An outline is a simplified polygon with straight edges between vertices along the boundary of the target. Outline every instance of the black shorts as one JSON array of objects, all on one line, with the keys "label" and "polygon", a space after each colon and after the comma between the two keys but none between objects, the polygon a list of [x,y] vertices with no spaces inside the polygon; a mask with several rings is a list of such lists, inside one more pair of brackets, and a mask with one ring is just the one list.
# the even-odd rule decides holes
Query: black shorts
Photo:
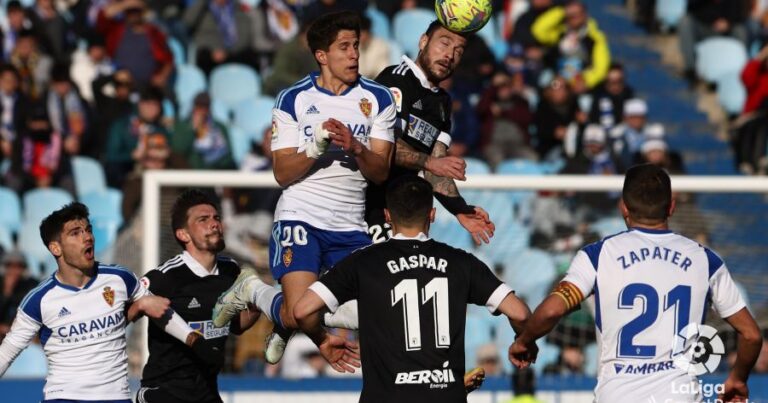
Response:
[{"label": "black shorts", "polygon": [[181,399],[171,393],[166,389],[162,387],[150,387],[142,386],[137,393],[136,403],[224,403],[220,397],[212,397],[204,398],[201,400],[191,400]]}]

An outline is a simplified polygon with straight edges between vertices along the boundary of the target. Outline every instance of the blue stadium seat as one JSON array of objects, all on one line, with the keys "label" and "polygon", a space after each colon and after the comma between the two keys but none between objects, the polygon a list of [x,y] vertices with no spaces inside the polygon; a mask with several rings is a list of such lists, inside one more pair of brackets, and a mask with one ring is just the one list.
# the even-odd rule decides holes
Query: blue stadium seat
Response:
[{"label": "blue stadium seat", "polygon": [[238,166],[240,165],[245,156],[249,153],[250,147],[250,141],[251,139],[247,133],[238,126],[232,125],[227,129],[229,130],[230,148],[233,158]]},{"label": "blue stadium seat", "polygon": [[262,136],[265,129],[271,127],[272,111],[275,104],[275,99],[268,96],[262,96],[255,98],[249,98],[235,106],[234,111],[234,124],[244,130],[249,136],[259,138]]},{"label": "blue stadium seat", "polygon": [[728,114],[733,115],[740,114],[743,110],[747,95],[743,84],[740,77],[739,73],[733,72],[719,77],[717,81],[717,92],[719,103]]},{"label": "blue stadium seat", "polygon": [[479,174],[490,174],[491,172],[490,166],[483,160],[476,158],[469,157],[464,159],[466,163],[466,174],[470,175]]},{"label": "blue stadium seat", "polygon": [[541,165],[534,161],[523,159],[509,159],[501,162],[496,169],[496,173],[500,174],[517,175],[539,175],[544,174],[544,170],[542,169]]},{"label": "blue stadium seat", "polygon": [[505,261],[506,265],[502,278],[505,283],[513,285],[517,291],[518,296],[525,299],[529,306],[538,306],[548,294],[557,275],[557,270],[555,262],[551,255],[541,250],[525,248],[514,254],[509,255]]},{"label": "blue stadium seat", "polygon": [[419,49],[418,45],[420,37],[426,30],[431,22],[436,19],[434,11],[420,8],[402,10],[396,13],[393,18],[393,34],[394,38],[399,44],[406,54],[413,58],[417,55]]},{"label": "blue stadium seat", "polygon": [[495,317],[491,316],[486,308],[475,305],[467,305],[467,311],[465,333],[465,365],[469,370],[475,366],[476,358],[476,350],[481,345],[493,342],[492,336],[496,325]]},{"label": "blue stadium seat", "polygon": [[180,110],[179,114],[181,118],[186,118],[191,111],[194,97],[199,93],[206,90],[207,86],[206,80],[203,72],[196,66],[189,64],[176,65],[176,80],[174,84],[174,91],[176,95]]},{"label": "blue stadium seat", "polygon": [[44,378],[47,374],[47,359],[45,354],[41,345],[37,343],[32,343],[23,350],[10,366],[4,376],[7,378]]},{"label": "blue stadium seat", "polygon": [[18,196],[15,192],[8,188],[0,187],[0,207],[0,225],[6,228],[10,231],[8,232],[17,233],[21,226],[22,219],[21,204]]},{"label": "blue stadium seat", "polygon": [[661,1],[656,1],[655,8],[656,17],[663,29],[669,30],[669,29],[677,27],[679,20],[685,15],[687,6],[687,0],[665,0]]},{"label": "blue stadium seat", "polygon": [[10,232],[8,228],[3,225],[0,225],[0,247],[4,252],[10,251],[14,249],[14,243]]},{"label": "blue stadium seat", "polygon": [[483,38],[489,48],[493,49],[495,43],[502,41],[499,31],[496,25],[496,19],[494,19],[493,14],[485,26],[477,32],[477,35]]},{"label": "blue stadium seat", "polygon": [[57,188],[43,188],[31,190],[25,193],[22,198],[22,202],[24,219],[24,225],[28,223],[39,225],[41,220],[54,211],[73,201],[73,197],[65,190]]},{"label": "blue stadium seat", "polygon": [[696,45],[696,60],[695,69],[699,77],[709,82],[716,82],[718,78],[729,73],[740,73],[742,69],[748,60],[747,51],[745,47],[739,40],[728,37],[712,37],[704,40]]},{"label": "blue stadium seat", "polygon": [[231,63],[221,65],[213,69],[210,76],[210,93],[212,98],[220,100],[232,107],[245,99],[259,95],[261,91],[261,85],[258,73],[252,67],[242,64]]},{"label": "blue stadium seat", "polygon": [[91,220],[107,221],[114,222],[119,226],[123,220],[121,212],[121,208],[123,196],[122,191],[117,189],[109,188],[101,192],[89,193],[81,198],[81,202],[86,205],[89,209]]},{"label": "blue stadium seat", "polygon": [[107,189],[104,169],[102,165],[96,160],[90,157],[76,156],[71,160],[77,198],[80,200],[86,195],[90,193],[96,193],[103,192]]},{"label": "blue stadium seat", "polygon": [[174,59],[174,64],[177,66],[181,66],[187,62],[184,48],[180,41],[172,36],[167,36],[167,42]]},{"label": "blue stadium seat", "polygon": [[220,122],[228,125],[232,123],[233,119],[233,112],[231,106],[219,100],[212,99],[211,106],[211,113],[214,119]]},{"label": "blue stadium seat", "polygon": [[375,36],[387,40],[391,38],[391,33],[390,22],[387,16],[383,13],[374,7],[369,7],[366,11],[366,15],[371,21],[371,33]]},{"label": "blue stadium seat", "polygon": [[530,243],[530,229],[516,220],[507,220],[499,219],[499,215],[489,210],[489,214],[497,227],[494,235],[489,244],[483,244],[476,249],[487,256],[495,264],[507,266],[510,260],[527,248]]},{"label": "blue stadium seat", "polygon": [[602,238],[613,235],[617,233],[625,231],[627,229],[626,224],[623,219],[614,217],[610,218],[602,218],[598,220],[590,225],[591,229],[597,232],[600,236]]},{"label": "blue stadium seat", "polygon": [[19,233],[18,244],[19,249],[26,255],[29,263],[30,271],[31,275],[40,277],[48,275],[56,271],[57,267],[56,261],[42,241],[40,237],[39,226],[39,221],[35,222],[25,222],[22,227]]},{"label": "blue stadium seat", "polygon": [[390,47],[389,62],[390,64],[397,65],[401,63],[402,57],[405,53],[401,47],[397,42],[393,40],[388,41]]}]

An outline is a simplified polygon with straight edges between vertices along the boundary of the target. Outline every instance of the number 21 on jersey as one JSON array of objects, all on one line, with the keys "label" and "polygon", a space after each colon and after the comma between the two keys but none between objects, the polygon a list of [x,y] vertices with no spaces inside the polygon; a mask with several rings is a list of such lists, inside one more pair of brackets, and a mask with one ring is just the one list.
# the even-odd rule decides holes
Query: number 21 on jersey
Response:
[{"label": "number 21 on jersey", "polygon": [[[436,348],[450,348],[449,304],[448,306],[448,279],[444,277],[437,277],[428,282],[420,291],[417,279],[405,279],[399,282],[391,291],[391,297],[392,307],[403,302],[403,313],[405,344],[406,351],[421,351],[422,345],[420,306],[431,301],[433,309],[433,317]],[[418,298],[421,293],[421,299]]]}]

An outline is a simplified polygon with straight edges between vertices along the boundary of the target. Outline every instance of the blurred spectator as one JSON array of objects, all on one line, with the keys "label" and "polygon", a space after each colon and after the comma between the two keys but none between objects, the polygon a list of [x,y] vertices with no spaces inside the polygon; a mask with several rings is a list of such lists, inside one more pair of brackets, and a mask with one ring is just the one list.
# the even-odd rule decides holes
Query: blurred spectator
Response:
[{"label": "blurred spectator", "polygon": [[367,0],[316,0],[318,1],[305,2],[306,5],[299,12],[301,21],[305,23],[310,23],[320,16],[329,13],[343,11],[354,11],[362,15],[369,4]]},{"label": "blurred spectator", "polygon": [[464,93],[457,93],[454,87],[455,80],[453,76],[439,82],[439,87],[448,92],[451,97],[451,145],[447,153],[452,156],[461,157],[470,154],[479,154],[478,145],[480,138],[479,126],[477,113],[472,103],[472,99]]},{"label": "blurred spectator", "polygon": [[522,72],[511,76],[503,73],[497,74],[493,84],[481,96],[477,106],[477,111],[480,122],[480,147],[486,160],[491,166],[495,166],[503,160],[510,158],[518,158],[537,159],[537,155],[530,146],[530,138],[527,127],[533,122],[533,115],[524,94],[525,88]]},{"label": "blurred spectator", "polygon": [[319,355],[319,351],[313,342],[304,334],[298,332],[289,342],[284,355],[280,363],[280,376],[288,379],[311,378],[321,376],[326,374],[326,364],[323,358]]},{"label": "blurred spectator", "polygon": [[118,70],[111,76],[100,76],[94,80],[93,85],[94,102],[95,108],[93,127],[94,141],[90,150],[85,153],[101,158],[104,151],[112,124],[120,118],[133,113],[134,105],[131,99],[134,87],[132,77],[128,70]]},{"label": "blurred spectator", "polygon": [[87,127],[87,112],[84,104],[70,80],[68,65],[56,65],[52,71],[51,78],[51,84],[47,96],[47,110],[53,130],[61,134],[65,140],[65,149],[69,155],[79,155],[82,142],[89,140],[85,135]]},{"label": "blurred spectator", "polygon": [[183,21],[188,30],[188,35],[197,48],[196,63],[207,76],[218,65],[226,63],[238,63],[251,65],[256,69],[258,60],[251,46],[254,34],[249,16],[241,9],[237,0],[201,0],[191,3],[184,13]]},{"label": "blurred spectator", "polygon": [[7,19],[7,27],[3,27],[3,41],[2,45],[3,55],[3,59],[7,61],[11,60],[11,55],[16,46],[16,44],[21,33],[25,28],[29,28],[29,22],[27,21],[24,9],[19,0],[12,0],[7,3],[6,9]]},{"label": "blurred spectator", "polygon": [[161,90],[150,86],[141,92],[136,113],[119,119],[110,128],[106,154],[106,170],[108,183],[112,187],[122,188],[125,177],[134,169],[135,162],[139,161],[146,146],[148,136],[158,134],[169,138],[170,136],[166,128],[162,126],[162,107],[163,95]]},{"label": "blurred spectator", "polygon": [[531,0],[529,9],[519,16],[514,25],[514,30],[509,41],[511,45],[516,44],[526,48],[532,46],[539,46],[541,45],[533,34],[532,29],[533,25],[537,18],[553,6],[553,0]]},{"label": "blurred spectator", "polygon": [[106,52],[105,43],[102,36],[94,34],[88,37],[87,48],[75,51],[72,56],[72,63],[70,69],[70,75],[80,94],[84,100],[93,105],[95,100],[93,90],[93,84],[96,79],[101,76],[110,76],[114,71],[114,67],[109,57]]},{"label": "blurred spectator", "polygon": [[236,166],[231,154],[229,134],[225,126],[221,123],[213,119],[210,109],[211,99],[209,95],[203,92],[197,95],[193,102],[193,109],[189,118],[176,124],[171,139],[171,147],[174,152],[185,157],[191,169],[234,169]]},{"label": "blurred spectator", "polygon": [[743,113],[748,114],[753,112],[762,107],[766,106],[765,102],[768,97],[768,46],[764,46],[758,54],[758,55],[748,62],[742,71],[741,78],[747,93],[747,98],[744,105]]},{"label": "blurred spectator", "polygon": [[40,102],[30,105],[26,115],[26,123],[15,140],[11,164],[6,183],[10,187],[21,193],[34,188],[59,187],[74,193],[74,184],[71,176],[70,153],[64,150],[71,149],[72,145],[67,146],[68,140],[59,132],[53,129],[48,116],[45,103]]},{"label": "blurred spectator", "polygon": [[[130,71],[134,81],[140,86],[151,84],[159,88],[165,88],[173,69],[173,56],[167,44],[166,37],[158,27],[145,20],[146,4],[141,0],[123,0],[111,2],[98,13],[97,30],[105,36],[107,52],[118,67]],[[120,14],[124,15],[122,19],[118,19]]]},{"label": "blurred spectator", "polygon": [[567,375],[584,374],[584,368],[585,358],[582,349],[576,346],[564,346],[561,350],[557,363],[547,365],[544,369],[545,374]]},{"label": "blurred spectator", "polygon": [[359,42],[359,48],[360,54],[358,62],[359,64],[359,73],[363,76],[373,79],[386,67],[390,64],[390,46],[387,40],[374,36],[371,30],[371,19],[363,15],[361,18],[361,28]]},{"label": "blurred spectator", "polygon": [[538,87],[541,73],[543,69],[542,60],[542,48],[536,45],[527,47],[517,44],[510,44],[506,54],[503,59],[502,65],[505,71],[511,75],[522,73],[526,85],[533,88]]},{"label": "blurred spectator", "polygon": [[750,0],[689,0],[687,4],[687,13],[679,22],[677,27],[681,53],[683,57],[684,77],[693,83],[697,78],[694,70],[695,62],[695,48],[697,43],[709,37],[721,35],[731,36],[739,40],[746,46],[748,39],[748,33],[746,22],[750,8]]},{"label": "blurred spectator", "polygon": [[561,146],[566,134],[568,125],[577,119],[579,112],[577,100],[571,91],[566,81],[561,77],[556,77],[543,89],[543,96],[534,115],[534,123],[536,127],[536,149],[540,158],[547,159],[550,152]]},{"label": "blurred spectator", "polygon": [[668,171],[671,175],[684,174],[685,170],[682,158],[680,154],[676,152],[670,151],[666,141],[662,138],[655,138],[651,137],[644,141],[636,159],[635,164],[651,163],[662,167]]},{"label": "blurred spectator", "polygon": [[563,7],[553,7],[541,15],[533,24],[532,31],[535,38],[544,45],[550,47],[546,57],[548,65],[555,69],[557,73],[573,83],[575,93],[582,93],[596,86],[605,79],[610,63],[610,54],[608,44],[603,32],[599,30],[596,21],[590,18],[585,5],[578,0],[570,1]]},{"label": "blurred spectator", "polygon": [[515,397],[503,403],[543,403],[542,401],[535,398],[535,372],[530,368],[526,368],[524,369],[515,369],[511,377],[512,383],[512,390]]},{"label": "blurred spectator", "polygon": [[278,49],[273,62],[272,73],[263,80],[263,92],[274,97],[283,89],[293,84],[311,72],[318,69],[316,61],[309,48],[306,37],[307,25],[303,25],[299,34],[289,41],[284,44]]},{"label": "blurred spectator", "polygon": [[125,225],[130,225],[141,204],[143,185],[143,174],[146,170],[177,169],[187,168],[187,164],[181,156],[173,154],[168,143],[168,138],[163,134],[156,133],[147,136],[143,146],[139,146],[135,156],[137,163],[133,171],[128,174],[122,188],[123,194],[121,209],[122,214]]},{"label": "blurred spectator", "polygon": [[471,34],[466,37],[467,39],[463,54],[453,76],[453,84],[454,92],[459,96],[464,96],[471,97],[476,94],[480,94],[483,90],[490,82],[495,70],[496,64],[496,60],[494,55],[484,39],[476,34]]},{"label": "blurred spectator", "polygon": [[25,29],[20,32],[14,49],[11,54],[10,62],[18,71],[20,78],[22,92],[32,99],[36,99],[42,96],[48,84],[50,77],[50,71],[53,65],[53,60],[48,56],[38,51],[37,40],[32,30]]},{"label": "blurred spectator", "polygon": [[486,377],[498,376],[502,374],[502,366],[500,362],[500,354],[497,346],[493,343],[487,343],[478,347],[476,351],[476,367],[483,368]]},{"label": "blurred spectator", "polygon": [[26,294],[38,284],[38,281],[29,276],[27,262],[25,257],[20,251],[10,251],[3,256],[2,263],[2,270],[0,277],[0,342],[4,338],[10,327],[16,315],[17,310]]},{"label": "blurred spectator", "polygon": [[592,92],[592,102],[589,117],[589,122],[599,124],[608,130],[623,121],[624,104],[628,100],[634,97],[634,89],[627,84],[625,80],[625,74],[623,66],[618,63],[613,63],[609,70],[605,81],[596,87]]},{"label": "blurred spectator", "polygon": [[25,111],[26,98],[24,94],[20,92],[20,79],[18,73],[14,67],[10,65],[4,65],[0,67],[0,155],[1,159],[11,159],[14,140],[25,123],[23,115]]},{"label": "blurred spectator", "polygon": [[660,124],[648,124],[647,119],[648,108],[645,101],[639,98],[633,98],[625,102],[624,107],[623,123],[613,128],[610,132],[612,152],[617,156],[625,167],[631,166],[637,155],[641,150],[641,147],[646,140],[652,138],[663,138],[664,134],[664,127]]},{"label": "blurred spectator", "polygon": [[[623,172],[623,168],[611,153],[607,143],[607,133],[601,125],[589,124],[584,129],[580,139],[581,151],[566,160],[566,164],[561,173],[566,174],[595,175],[616,175]],[[591,222],[612,213],[616,208],[619,195],[615,193],[585,192],[579,192],[574,195],[575,208],[577,221]]]},{"label": "blurred spectator", "polygon": [[31,27],[40,42],[41,51],[53,57],[55,61],[60,63],[69,62],[69,55],[77,46],[75,33],[70,29],[70,23],[59,12],[56,8],[53,0],[36,0],[34,5],[30,7],[27,14],[31,23]]}]

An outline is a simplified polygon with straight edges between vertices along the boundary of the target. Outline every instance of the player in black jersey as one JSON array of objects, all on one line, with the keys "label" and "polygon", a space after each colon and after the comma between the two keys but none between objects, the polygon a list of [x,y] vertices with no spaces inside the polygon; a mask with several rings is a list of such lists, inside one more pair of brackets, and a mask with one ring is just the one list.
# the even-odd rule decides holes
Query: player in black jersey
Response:
[{"label": "player in black jersey", "polygon": [[213,403],[222,401],[218,392],[217,377],[224,360],[224,345],[230,332],[238,334],[253,325],[260,315],[256,309],[245,310],[236,315],[229,326],[216,328],[211,319],[211,313],[218,296],[229,288],[242,272],[236,261],[218,254],[224,249],[223,229],[217,205],[211,196],[199,190],[192,189],[185,192],[178,197],[172,209],[172,228],[177,241],[183,247],[183,252],[147,274],[140,280],[151,293],[169,299],[173,310],[183,318],[195,332],[188,335],[187,345],[175,339],[153,323],[149,323],[149,358],[144,370],[137,401],[141,403],[165,403],[188,402]]},{"label": "player in black jersey", "polygon": [[428,238],[429,227],[436,213],[432,205],[432,185],[413,174],[394,179],[387,190],[385,216],[392,226],[394,236],[387,241],[358,250],[337,264],[333,270],[312,285],[299,301],[294,311],[301,328],[321,349],[321,353],[338,370],[353,370],[339,350],[322,349],[329,336],[322,327],[319,312],[327,306],[332,312],[345,301],[359,299],[360,355],[362,359],[363,385],[360,402],[467,402],[462,380],[464,373],[464,342],[466,305],[470,303],[487,306],[492,313],[502,313],[508,317],[512,326],[519,332],[530,314],[528,307],[478,259],[466,252]]},{"label": "player in black jersey", "polygon": [[[397,112],[395,164],[391,164],[389,180],[406,173],[424,172],[424,176],[433,186],[435,196],[446,209],[457,217],[462,226],[470,232],[476,244],[489,241],[495,229],[487,213],[482,208],[468,205],[460,195],[454,180],[465,180],[465,162],[460,158],[446,155],[451,141],[451,99],[449,94],[437,85],[452,75],[463,54],[466,38],[443,27],[438,21],[433,21],[420,39],[418,56],[415,61],[405,56],[400,64],[387,67],[374,80],[389,88],[395,100]],[[389,229],[383,215],[385,185],[378,186],[371,183],[367,189],[366,202],[366,219],[373,242],[381,242],[389,237]]]}]

